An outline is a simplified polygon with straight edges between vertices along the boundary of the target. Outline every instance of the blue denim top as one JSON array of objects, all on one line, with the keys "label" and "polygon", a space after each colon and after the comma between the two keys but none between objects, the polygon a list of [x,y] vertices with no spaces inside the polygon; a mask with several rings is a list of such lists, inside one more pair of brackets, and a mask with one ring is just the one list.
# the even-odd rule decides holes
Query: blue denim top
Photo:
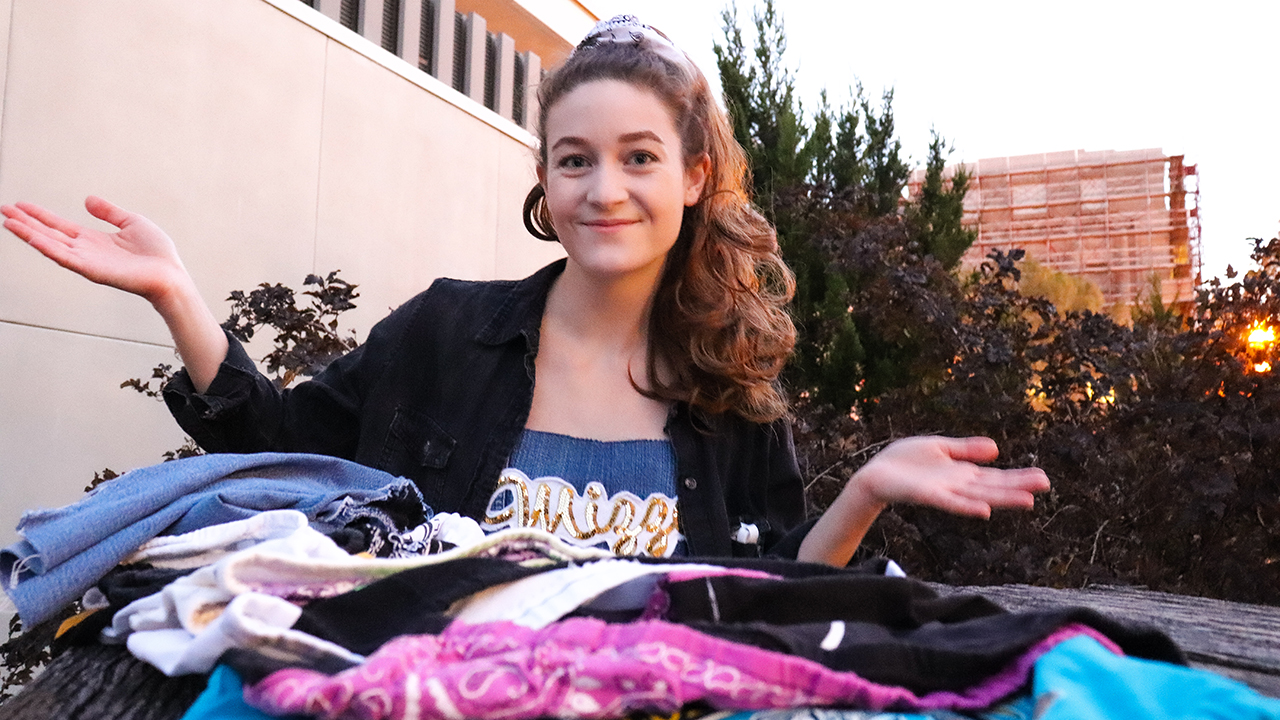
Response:
[{"label": "blue denim top", "polygon": [[608,441],[578,438],[554,433],[524,429],[507,464],[533,478],[552,476],[561,478],[575,487],[582,494],[590,481],[600,482],[610,494],[626,490],[644,499],[651,493],[659,493],[671,498],[677,497],[675,455],[670,441],[665,439]]}]

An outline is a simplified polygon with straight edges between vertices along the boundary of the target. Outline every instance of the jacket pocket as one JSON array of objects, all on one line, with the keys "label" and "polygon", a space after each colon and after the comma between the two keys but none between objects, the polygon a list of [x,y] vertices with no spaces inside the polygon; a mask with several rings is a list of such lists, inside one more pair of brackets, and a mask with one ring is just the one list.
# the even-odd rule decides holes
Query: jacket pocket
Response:
[{"label": "jacket pocket", "polygon": [[438,504],[445,481],[449,461],[457,441],[427,415],[411,408],[401,405],[396,408],[384,448],[380,468],[390,473],[412,479],[423,492],[425,499],[434,507]]}]

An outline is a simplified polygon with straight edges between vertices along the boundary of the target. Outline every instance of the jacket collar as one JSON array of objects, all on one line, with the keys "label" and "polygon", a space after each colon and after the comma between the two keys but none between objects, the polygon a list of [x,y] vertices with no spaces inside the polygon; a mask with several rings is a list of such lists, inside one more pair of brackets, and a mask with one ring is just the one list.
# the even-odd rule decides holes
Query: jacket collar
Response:
[{"label": "jacket collar", "polygon": [[478,343],[489,345],[501,345],[512,341],[521,336],[525,337],[530,349],[536,350],[542,319],[549,290],[566,266],[567,260],[563,258],[544,267],[529,277],[513,283],[498,308],[475,337]]}]

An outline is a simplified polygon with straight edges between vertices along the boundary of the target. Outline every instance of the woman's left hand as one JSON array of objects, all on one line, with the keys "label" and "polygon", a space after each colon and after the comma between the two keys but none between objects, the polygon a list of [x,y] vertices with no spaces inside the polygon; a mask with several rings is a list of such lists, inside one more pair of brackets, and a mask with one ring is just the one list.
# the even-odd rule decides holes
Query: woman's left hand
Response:
[{"label": "woman's left hand", "polygon": [[995,441],[985,437],[952,438],[924,435],[895,441],[875,456],[850,479],[849,485],[856,485],[866,499],[881,506],[897,502],[932,506],[955,514],[989,518],[992,509],[1000,507],[1030,509],[1034,504],[1034,493],[1047,491],[1050,485],[1046,474],[1038,468],[1004,469],[985,467],[978,464],[991,462],[999,455]]},{"label": "woman's left hand", "polygon": [[1035,494],[1049,490],[1047,475],[1039,468],[1003,469],[985,467],[979,464],[993,461],[999,454],[994,440],[983,437],[955,438],[926,436],[901,439],[889,445],[853,475],[836,500],[806,537],[800,548],[799,560],[845,565],[878,515],[891,503],[902,502],[936,507],[955,514],[989,518],[993,508],[1032,508]]}]

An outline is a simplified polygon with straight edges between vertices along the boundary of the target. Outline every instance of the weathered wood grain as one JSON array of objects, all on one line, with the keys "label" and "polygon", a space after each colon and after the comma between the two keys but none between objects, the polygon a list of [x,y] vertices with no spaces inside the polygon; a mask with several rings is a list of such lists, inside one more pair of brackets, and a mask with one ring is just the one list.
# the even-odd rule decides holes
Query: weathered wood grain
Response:
[{"label": "weathered wood grain", "polygon": [[1171,594],[1124,586],[1093,586],[1082,589],[1058,589],[1017,585],[962,587],[931,584],[939,593],[975,593],[983,595],[1012,610],[1073,606],[1087,606],[1121,619],[1155,626],[1167,633],[1186,653],[1192,664],[1244,682],[1264,694],[1280,698],[1280,607],[1262,606]]},{"label": "weathered wood grain", "polygon": [[192,675],[168,678],[151,666],[133,657],[123,645],[99,645],[73,648],[52,661],[48,667],[14,697],[0,706],[0,720],[179,720],[206,685],[206,676]]}]

